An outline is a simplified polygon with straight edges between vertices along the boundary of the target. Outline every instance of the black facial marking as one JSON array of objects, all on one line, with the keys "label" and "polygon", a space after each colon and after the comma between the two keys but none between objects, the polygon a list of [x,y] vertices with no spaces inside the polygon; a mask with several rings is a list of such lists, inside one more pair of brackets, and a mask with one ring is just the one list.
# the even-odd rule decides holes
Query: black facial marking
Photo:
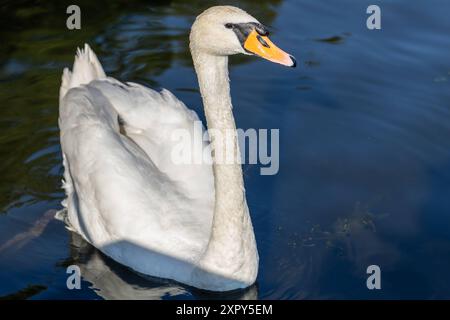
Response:
[{"label": "black facial marking", "polygon": [[257,23],[253,23],[253,24],[255,28],[255,29],[259,35],[264,36],[268,36],[269,34],[269,32],[265,26],[261,24]]},{"label": "black facial marking", "polygon": [[267,47],[269,47],[269,45],[260,37],[263,36],[268,36],[269,32],[266,27],[259,23],[254,22],[251,22],[247,23],[227,23],[226,22],[225,27],[234,31],[243,46],[245,42],[250,33],[254,30],[258,33],[259,37],[258,39],[261,43],[263,45]]}]

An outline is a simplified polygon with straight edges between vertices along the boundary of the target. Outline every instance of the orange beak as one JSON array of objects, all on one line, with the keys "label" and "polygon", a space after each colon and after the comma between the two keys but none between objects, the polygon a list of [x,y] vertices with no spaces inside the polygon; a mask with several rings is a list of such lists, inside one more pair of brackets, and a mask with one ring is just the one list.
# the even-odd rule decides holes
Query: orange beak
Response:
[{"label": "orange beak", "polygon": [[296,62],[295,58],[282,50],[272,43],[268,37],[259,35],[254,29],[249,35],[246,40],[244,44],[244,48],[248,51],[252,53],[270,61],[284,65],[290,67],[296,67]]}]

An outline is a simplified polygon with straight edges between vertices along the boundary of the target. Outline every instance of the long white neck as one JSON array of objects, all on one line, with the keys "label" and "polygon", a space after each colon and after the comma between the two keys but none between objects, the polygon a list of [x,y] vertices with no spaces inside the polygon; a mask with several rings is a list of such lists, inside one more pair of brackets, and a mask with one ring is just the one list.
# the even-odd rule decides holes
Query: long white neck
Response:
[{"label": "long white neck", "polygon": [[[208,247],[200,263],[201,268],[213,274],[238,281],[248,285],[254,282],[257,274],[258,264],[258,256],[253,229],[247,206],[241,165],[235,160],[239,157],[239,149],[234,118],[232,111],[228,71],[228,56],[217,56],[199,52],[195,48],[191,48],[195,69],[197,74],[204,107],[211,144],[213,160],[213,171],[215,180],[215,204],[212,231]],[[231,153],[235,157],[233,163],[224,162],[224,158],[218,159],[218,155],[227,155]]]}]

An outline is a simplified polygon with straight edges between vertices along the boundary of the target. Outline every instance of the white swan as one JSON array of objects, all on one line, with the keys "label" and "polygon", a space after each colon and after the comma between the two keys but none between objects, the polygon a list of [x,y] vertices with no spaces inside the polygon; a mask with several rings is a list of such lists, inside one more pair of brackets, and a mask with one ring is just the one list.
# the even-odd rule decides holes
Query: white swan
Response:
[{"label": "white swan", "polygon": [[[64,70],[60,92],[59,121],[64,169],[64,186],[67,196],[63,204],[67,209],[66,221],[74,231],[111,258],[143,274],[175,280],[188,285],[207,290],[224,291],[247,287],[255,282],[258,269],[258,256],[255,239],[246,201],[242,173],[240,164],[207,164],[177,165],[170,158],[175,143],[170,134],[177,129],[192,130],[196,115],[167,90],[158,92],[134,83],[122,83],[106,76],[94,52],[86,44],[84,50],[78,50],[72,71]],[[267,30],[256,19],[240,9],[229,6],[217,6],[204,11],[193,24],[190,35],[190,47],[203,101],[208,127],[216,129],[210,133],[212,150],[220,147],[221,132],[235,128],[231,102],[228,74],[228,55],[240,53],[258,55],[272,61],[289,66],[295,66],[295,59],[276,47],[267,37]],[[237,140],[233,137],[230,142],[234,152],[238,152]],[[119,124],[119,118],[123,120],[123,129]]]}]

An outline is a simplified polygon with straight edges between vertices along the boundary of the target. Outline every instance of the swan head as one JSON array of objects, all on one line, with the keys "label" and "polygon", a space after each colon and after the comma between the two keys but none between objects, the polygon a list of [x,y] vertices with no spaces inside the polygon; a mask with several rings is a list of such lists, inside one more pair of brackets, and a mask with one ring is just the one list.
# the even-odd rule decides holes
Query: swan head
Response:
[{"label": "swan head", "polygon": [[269,33],[266,27],[253,17],[241,9],[231,6],[215,6],[206,10],[197,17],[191,29],[190,38],[190,48],[192,53],[195,54],[200,52],[212,55],[221,56],[227,56],[241,53],[242,54],[259,56],[270,61],[290,67],[295,67],[296,63],[295,58],[274,45],[268,38]]}]

